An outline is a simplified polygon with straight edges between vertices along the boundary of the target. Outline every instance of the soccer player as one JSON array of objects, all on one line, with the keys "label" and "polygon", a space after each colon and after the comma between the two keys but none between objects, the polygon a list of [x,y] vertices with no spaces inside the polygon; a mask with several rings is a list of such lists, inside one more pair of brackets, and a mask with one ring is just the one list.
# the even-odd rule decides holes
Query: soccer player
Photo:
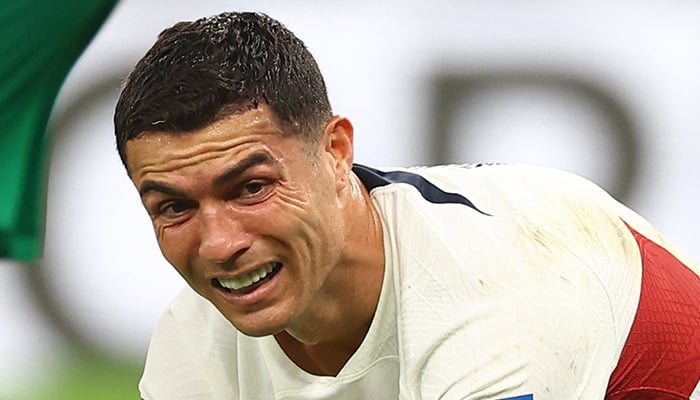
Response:
[{"label": "soccer player", "polygon": [[663,399],[700,399],[700,280],[697,268],[642,218],[589,181],[557,170],[521,165],[459,165],[382,170],[353,163],[353,127],[349,119],[332,113],[322,76],[311,54],[296,36],[275,20],[257,13],[226,13],[192,22],[181,22],[164,31],[128,77],[115,110],[115,128],[119,153],[150,217],[163,254],[189,284],[166,309],[153,334],[140,387],[143,399]]}]

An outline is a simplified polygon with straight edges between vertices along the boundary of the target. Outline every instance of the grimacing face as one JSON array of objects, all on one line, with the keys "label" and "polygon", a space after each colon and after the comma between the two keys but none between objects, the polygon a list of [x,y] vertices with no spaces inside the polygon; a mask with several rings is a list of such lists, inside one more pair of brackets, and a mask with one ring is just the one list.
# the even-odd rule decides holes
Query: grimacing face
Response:
[{"label": "grimacing face", "polygon": [[346,119],[337,116],[330,120],[320,142],[312,145],[281,131],[268,107],[263,104],[255,108],[225,117],[200,130],[185,133],[147,132],[127,142],[126,151],[130,175],[151,218],[161,251],[194,290],[207,299],[241,332],[254,336],[278,333],[295,324],[320,305],[328,289],[327,281],[334,268],[341,262],[345,225],[342,215],[344,190],[351,166],[352,128]]}]

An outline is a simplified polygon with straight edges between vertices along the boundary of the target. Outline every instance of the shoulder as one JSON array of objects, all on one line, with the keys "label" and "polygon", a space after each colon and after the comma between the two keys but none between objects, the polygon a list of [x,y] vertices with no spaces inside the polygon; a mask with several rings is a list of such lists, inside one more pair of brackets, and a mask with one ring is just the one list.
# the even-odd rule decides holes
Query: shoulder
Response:
[{"label": "shoulder", "polygon": [[508,204],[516,208],[532,206],[542,202],[555,202],[564,199],[575,200],[581,202],[609,202],[614,201],[610,195],[593,182],[581,176],[562,170],[546,167],[522,164],[466,164],[427,168],[415,171],[422,174],[447,190],[461,191],[476,197],[484,196],[485,200],[499,200],[496,204]]},{"label": "shoulder", "polygon": [[[483,165],[479,166],[448,166],[400,170],[401,174],[384,171],[384,177],[394,181],[374,189],[398,248],[399,312],[399,327],[407,354],[419,355],[410,379],[423,380],[423,388],[441,388],[437,381],[462,382],[453,386],[454,390],[482,387],[497,373],[503,382],[515,381],[544,396],[551,371],[561,371],[559,398],[571,397],[577,389],[606,381],[606,370],[612,369],[625,326],[618,323],[636,299],[640,271],[636,244],[621,218],[623,206],[602,189],[585,178],[555,169],[521,165]],[[474,207],[451,206],[450,202],[435,201],[435,192],[447,199],[452,194],[468,200]],[[464,358],[472,360],[461,372],[448,370],[440,366],[454,365]],[[437,398],[442,389],[423,393],[426,397]],[[420,188],[422,181],[434,186],[438,192]],[[576,362],[577,370],[565,369],[568,362]]]},{"label": "shoulder", "polygon": [[[549,265],[553,274],[562,274],[565,270],[575,275],[585,270],[609,289],[608,277],[614,281],[619,278],[618,274],[628,274],[639,268],[640,259],[638,246],[630,230],[630,225],[656,238],[658,234],[645,220],[590,180],[572,173],[552,168],[519,164],[495,164],[491,165],[458,165],[419,169],[415,171],[446,192],[457,193],[468,199],[481,214],[477,217],[472,214],[461,214],[451,210],[443,210],[430,214],[432,225],[440,224],[451,234],[443,239],[455,249],[467,248],[465,242],[475,243],[472,253],[478,250],[487,260],[500,259],[499,253],[504,251],[514,255],[512,264],[526,270],[533,266],[530,282],[537,285],[541,275],[540,266]],[[525,263],[519,260],[538,260]]]}]

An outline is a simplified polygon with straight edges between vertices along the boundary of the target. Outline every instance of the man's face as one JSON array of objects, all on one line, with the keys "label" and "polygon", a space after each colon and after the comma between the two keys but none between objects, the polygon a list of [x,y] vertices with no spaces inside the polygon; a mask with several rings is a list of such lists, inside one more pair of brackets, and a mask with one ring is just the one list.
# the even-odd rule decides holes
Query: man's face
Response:
[{"label": "man's face", "polygon": [[262,105],[257,108],[226,117],[200,130],[181,134],[147,132],[127,143],[126,152],[131,177],[151,218],[162,253],[193,288],[210,301],[242,332],[256,336],[281,332],[316,307],[329,274],[340,259],[345,227],[342,216],[343,203],[340,195],[343,179],[338,172],[341,156],[328,144],[328,130],[319,144],[311,146],[292,135],[283,135],[268,107]]}]

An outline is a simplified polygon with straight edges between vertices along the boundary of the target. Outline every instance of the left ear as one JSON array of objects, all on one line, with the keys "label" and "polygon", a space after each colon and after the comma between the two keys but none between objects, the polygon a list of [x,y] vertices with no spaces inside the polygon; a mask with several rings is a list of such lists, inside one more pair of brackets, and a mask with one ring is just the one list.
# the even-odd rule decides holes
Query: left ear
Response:
[{"label": "left ear", "polygon": [[337,189],[341,190],[348,185],[350,172],[353,164],[353,138],[354,130],[351,122],[347,118],[336,115],[329,120],[325,127],[322,143],[323,152],[333,163],[332,167],[336,177]]}]

